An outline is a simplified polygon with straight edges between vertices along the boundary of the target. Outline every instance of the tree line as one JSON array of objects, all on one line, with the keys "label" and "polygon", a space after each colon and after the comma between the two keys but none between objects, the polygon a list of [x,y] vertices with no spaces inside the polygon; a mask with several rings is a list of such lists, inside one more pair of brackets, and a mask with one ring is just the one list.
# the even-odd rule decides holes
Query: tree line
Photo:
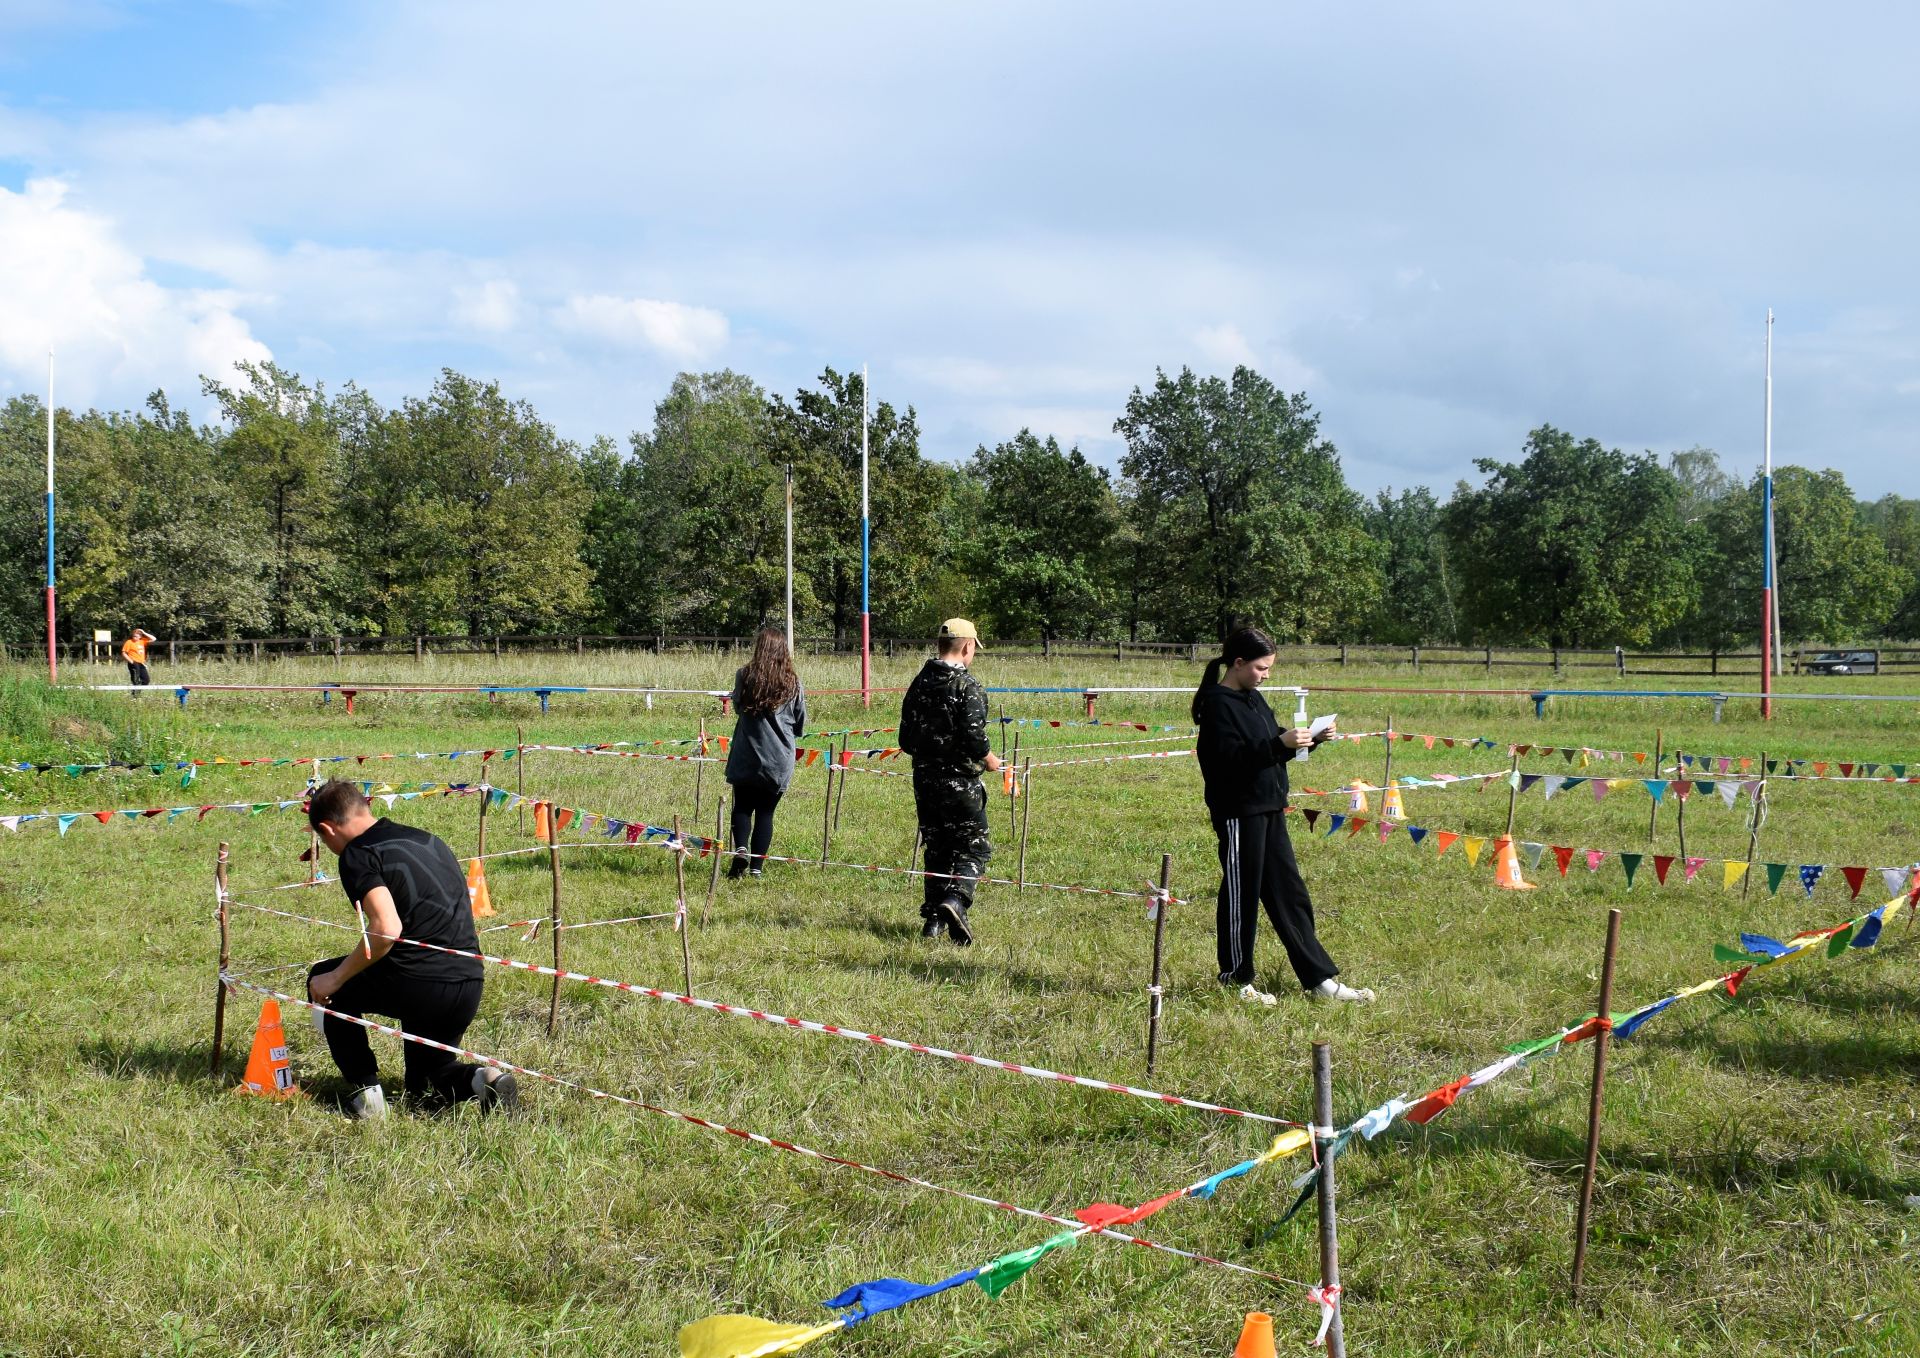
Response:
[{"label": "tree line", "polygon": [[[861,376],[832,370],[788,397],[731,371],[680,374],[642,431],[575,444],[495,384],[446,370],[428,393],[387,409],[352,384],[334,393],[266,363],[202,385],[218,419],[198,424],[160,392],[134,412],[58,411],[58,575],[64,632],[142,625],[164,637],[581,632],[739,634],[783,617],[785,475],[795,476],[795,614],[802,634],[858,635]],[[997,636],[1202,641],[1252,619],[1282,642],[1723,647],[1750,645],[1758,623],[1760,483],[1729,474],[1711,450],[1630,454],[1543,424],[1510,461],[1484,457],[1444,502],[1425,486],[1365,498],[1352,489],[1308,399],[1240,366],[1227,378],[1163,372],[1130,393],[1114,424],[1125,445],[1116,473],[1026,428],[956,466],[923,457],[916,412],[881,401],[869,411],[873,627],[877,635],[926,636],[944,616],[972,615]],[[1920,499],[1857,501],[1839,473],[1786,466],[1775,473],[1783,629],[1789,642],[1920,636]],[[42,635],[44,406],[23,395],[0,408],[0,639],[29,646]]]}]

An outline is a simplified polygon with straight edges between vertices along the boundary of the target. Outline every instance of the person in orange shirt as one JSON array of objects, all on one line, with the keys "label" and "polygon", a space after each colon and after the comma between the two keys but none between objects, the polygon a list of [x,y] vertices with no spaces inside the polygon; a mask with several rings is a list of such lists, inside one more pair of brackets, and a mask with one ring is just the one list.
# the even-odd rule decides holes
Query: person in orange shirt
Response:
[{"label": "person in orange shirt", "polygon": [[147,645],[157,638],[137,627],[123,643],[121,650],[129,669],[130,683],[136,686],[146,686],[150,684],[150,674],[146,663]]}]

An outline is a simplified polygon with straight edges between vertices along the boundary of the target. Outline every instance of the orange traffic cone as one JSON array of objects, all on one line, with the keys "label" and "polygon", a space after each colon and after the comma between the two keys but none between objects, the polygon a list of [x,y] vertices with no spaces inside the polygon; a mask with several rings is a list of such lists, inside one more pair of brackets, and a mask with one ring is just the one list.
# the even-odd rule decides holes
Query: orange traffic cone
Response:
[{"label": "orange traffic cone", "polygon": [[301,1092],[292,1077],[286,1038],[277,1001],[270,998],[263,1002],[260,1018],[242,1082],[234,1091],[279,1099],[295,1097]]},{"label": "orange traffic cone", "polygon": [[1383,801],[1383,814],[1387,819],[1395,821],[1405,821],[1407,818],[1403,808],[1400,790],[1397,785],[1389,784],[1385,790]]},{"label": "orange traffic cone", "polygon": [[1538,884],[1526,882],[1520,872],[1514,842],[1510,837],[1502,836],[1496,840],[1496,885],[1505,889],[1527,890],[1536,889]]},{"label": "orange traffic cone", "polygon": [[1366,812],[1370,809],[1365,790],[1367,786],[1363,780],[1356,779],[1347,786],[1351,789],[1350,811],[1357,812]]},{"label": "orange traffic cone", "polygon": [[1246,1315],[1242,1332],[1231,1358],[1277,1358],[1271,1315],[1260,1312],[1253,1312]]},{"label": "orange traffic cone", "polygon": [[534,806],[534,832],[536,840],[540,842],[551,842],[552,837],[549,829],[548,810],[548,804],[544,801],[535,801]]},{"label": "orange traffic cone", "polygon": [[496,913],[490,902],[490,896],[481,859],[468,860],[467,887],[469,892],[471,913],[476,918],[493,917]]}]

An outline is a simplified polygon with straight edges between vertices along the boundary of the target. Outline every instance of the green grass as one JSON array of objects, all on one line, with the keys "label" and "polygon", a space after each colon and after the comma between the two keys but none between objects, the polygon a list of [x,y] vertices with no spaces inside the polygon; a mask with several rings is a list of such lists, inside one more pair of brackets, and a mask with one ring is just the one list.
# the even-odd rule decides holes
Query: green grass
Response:
[{"label": "green grass", "polygon": [[[522,1118],[400,1117],[376,1128],[341,1122],[326,1054],[299,1011],[288,1014],[296,1073],[316,1098],[287,1106],[234,1097],[206,1077],[216,940],[211,920],[214,844],[231,840],[237,896],[303,876],[298,816],[212,814],[205,822],[30,825],[0,847],[0,1354],[670,1354],[680,1324],[727,1309],[798,1323],[844,1286],[884,1274],[929,1281],[1042,1238],[1051,1228],[536,1085]],[[1487,871],[1392,840],[1297,841],[1328,946],[1351,980],[1382,991],[1371,1009],[1309,1008],[1264,928],[1258,956],[1282,1006],[1261,1013],[1224,1000],[1212,980],[1214,855],[1190,759],[1044,771],[1035,775],[1028,874],[1036,879],[1135,888],[1172,853],[1175,890],[1196,900],[1171,918],[1162,1065],[1149,1083],[1142,1070],[1150,931],[1139,902],[986,888],[971,952],[920,943],[912,888],[899,877],[776,865],[762,883],[727,886],[691,945],[698,994],[1304,1119],[1312,1038],[1334,1043],[1337,1120],[1438,1085],[1593,1008],[1607,908],[1625,909],[1616,1009],[1716,973],[1712,943],[1827,924],[1855,912],[1836,866],[1920,859],[1920,787],[1778,784],[1760,857],[1834,863],[1815,896],[1654,886],[1649,862],[1631,894],[1613,863],[1524,894],[1495,891]],[[1914,943],[1903,920],[1875,951],[1757,973],[1738,997],[1691,1000],[1614,1050],[1585,1310],[1564,1302],[1590,1067],[1584,1048],[1472,1094],[1430,1128],[1400,1126],[1340,1162],[1349,1344],[1379,1354],[1912,1353],[1920,1342],[1920,1234]],[[1227,1166],[1265,1143],[1248,1124],[567,986],[558,1039],[546,1038],[547,981],[495,972],[469,1043],[503,1058],[939,1182],[1063,1214],[1092,1200],[1138,1201]],[[365,698],[353,716],[304,696],[50,696],[22,672],[0,686],[7,754],[29,759],[409,751],[570,742],[691,734],[695,705],[611,697],[519,701],[424,695]],[[1303,1346],[1318,1313],[1295,1291],[1092,1239],[1047,1260],[998,1303],[965,1288],[824,1341],[814,1350],[859,1356],[1227,1353],[1245,1310],[1273,1310],[1284,1346]],[[1630,749],[1667,748],[1920,762],[1920,728],[1905,704],[1792,705],[1768,728],[1749,711],[1623,699],[1562,701],[1539,723],[1523,699],[1337,695],[1345,727],[1406,729]],[[1296,1160],[1150,1219],[1143,1235],[1307,1281],[1318,1274],[1310,1213],[1256,1245],[1288,1201]],[[296,796],[305,770],[216,768],[187,791],[150,774],[8,776],[8,812]],[[692,766],[537,753],[526,764],[527,792],[630,818],[695,817]],[[602,657],[350,665],[349,678],[724,685],[727,657]],[[565,909],[576,920],[670,908],[671,863],[655,850],[576,851],[566,860]],[[1584,791],[1518,803],[1520,837],[1619,850],[1646,846],[1648,798],[1622,789],[1597,806]],[[913,832],[905,779],[850,779],[833,856],[903,865]],[[568,934],[569,966],[678,989],[680,949],[671,931],[652,925]],[[302,962],[342,950],[345,934],[241,913],[233,931],[236,969]],[[987,682],[1188,684],[1191,667],[988,658]],[[1505,791],[1412,793],[1414,821],[1483,835],[1505,825]],[[811,769],[782,807],[775,852],[819,853],[822,774]],[[544,912],[549,885],[542,857],[497,865],[492,890],[506,916]],[[1688,805],[1689,852],[1743,857],[1742,817],[1713,801]],[[403,802],[393,813],[472,848],[473,800]],[[1484,771],[1501,756],[1398,745],[1395,772]],[[1378,776],[1378,746],[1316,754],[1307,782]],[[286,683],[340,677],[329,661],[196,672]],[[1475,683],[1356,668],[1307,671],[1306,684]],[[1182,699],[1103,698],[1103,717],[1178,722]],[[388,780],[473,776],[465,762],[366,766]],[[255,1006],[243,998],[229,1014],[228,1080],[244,1059]],[[869,725],[856,701],[817,699],[814,726]],[[1008,715],[1077,717],[1072,698],[1011,698]],[[1014,866],[1005,800],[994,799],[995,872]],[[337,892],[288,893],[330,919],[352,919]],[[858,682],[844,661],[807,670],[816,690]],[[549,944],[490,934],[504,952],[545,961]],[[1093,737],[1065,730],[1022,734],[1023,749]],[[489,847],[531,843],[495,812]],[[398,1075],[397,1043],[376,1037],[385,1070]],[[1673,852],[1674,815],[1662,809],[1658,847]]]}]

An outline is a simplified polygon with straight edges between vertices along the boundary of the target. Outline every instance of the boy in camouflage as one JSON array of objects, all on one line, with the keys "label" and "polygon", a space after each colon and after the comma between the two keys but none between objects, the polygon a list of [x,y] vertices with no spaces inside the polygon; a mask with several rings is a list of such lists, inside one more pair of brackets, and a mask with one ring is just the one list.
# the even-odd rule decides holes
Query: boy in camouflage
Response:
[{"label": "boy in camouflage", "polygon": [[997,771],[1002,763],[992,751],[987,732],[988,708],[983,688],[967,669],[979,648],[975,624],[958,618],[943,622],[937,635],[938,656],[928,660],[909,688],[903,702],[899,730],[900,747],[913,759],[913,780],[917,815],[924,849],[923,938],[932,939],[946,933],[957,946],[970,946],[973,937],[967,920],[976,881],[984,872],[991,855],[982,771]]}]

